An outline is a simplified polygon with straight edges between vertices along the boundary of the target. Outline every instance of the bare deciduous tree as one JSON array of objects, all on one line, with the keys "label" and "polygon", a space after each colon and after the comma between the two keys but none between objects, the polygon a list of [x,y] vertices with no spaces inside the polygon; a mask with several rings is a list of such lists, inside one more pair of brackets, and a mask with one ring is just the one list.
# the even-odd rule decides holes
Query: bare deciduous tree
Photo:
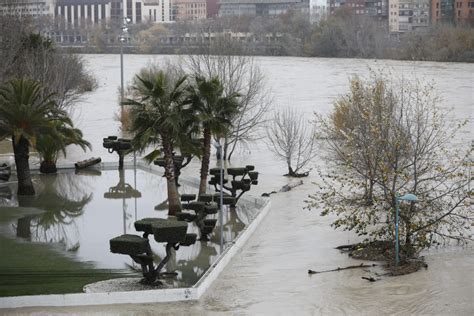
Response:
[{"label": "bare deciduous tree", "polygon": [[14,17],[3,17],[0,23],[0,34],[2,34],[2,41],[8,45],[2,45],[0,63],[0,81],[5,81],[14,77],[28,77],[39,82],[44,88],[44,95],[55,93],[54,98],[60,108],[66,108],[74,103],[85,91],[89,91],[95,89],[96,85],[95,79],[88,73],[80,56],[63,52],[56,47],[52,41],[36,33],[31,21]]},{"label": "bare deciduous tree", "polygon": [[420,202],[400,205],[401,233],[407,255],[441,241],[455,240],[461,242],[472,239],[470,235],[470,223],[474,217],[469,201],[473,191],[469,188],[468,164],[472,149],[455,148],[451,142],[461,125],[453,126],[447,122],[448,115],[439,107],[439,99],[432,85],[404,79],[394,81],[375,73],[370,81],[365,82],[357,78],[353,78],[350,93],[338,99],[332,115],[326,119],[320,117],[321,130],[329,152],[327,159],[330,172],[323,174],[318,193],[311,196],[308,203],[309,208],[322,208],[322,215],[335,214],[339,217],[332,225],[349,230],[354,230],[359,234],[377,240],[393,240],[395,208],[398,195],[409,193],[417,195]]},{"label": "bare deciduous tree", "polygon": [[306,120],[304,115],[289,107],[284,110],[275,113],[272,120],[266,129],[269,149],[281,160],[285,161],[288,168],[288,172],[287,176],[297,177],[302,176],[307,176],[309,172],[299,173],[303,168],[307,166],[316,155],[316,148],[315,143],[316,139],[314,130]]},{"label": "bare deciduous tree", "polygon": [[264,122],[264,117],[270,106],[272,101],[266,88],[264,76],[260,69],[251,56],[245,56],[245,52],[240,44],[229,39],[223,38],[217,38],[206,46],[201,47],[202,53],[194,55],[188,55],[185,59],[185,64],[192,74],[202,76],[209,78],[218,77],[223,86],[225,95],[228,96],[237,94],[240,96],[238,113],[232,119],[233,125],[231,129],[223,139],[223,158],[230,160],[234,152],[239,144],[245,143],[259,139],[258,130]]}]

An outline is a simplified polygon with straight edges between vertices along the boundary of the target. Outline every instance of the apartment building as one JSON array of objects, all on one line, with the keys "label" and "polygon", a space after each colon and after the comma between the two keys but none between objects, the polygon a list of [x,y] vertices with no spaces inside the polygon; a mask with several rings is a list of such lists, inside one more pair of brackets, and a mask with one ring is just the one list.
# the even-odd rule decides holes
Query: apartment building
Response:
[{"label": "apartment building", "polygon": [[388,8],[387,4],[388,0],[328,0],[329,6],[329,14],[335,14],[337,10],[343,9],[351,11],[351,14],[368,16],[376,18],[383,19],[387,18],[388,12]]},{"label": "apartment building", "polygon": [[454,14],[454,4],[455,0],[431,0],[431,22],[434,23],[451,23],[453,22]]},{"label": "apartment building", "polygon": [[0,14],[5,15],[28,16],[49,16],[64,21],[65,25],[71,27],[80,25],[83,23],[89,23],[96,24],[111,20],[121,21],[123,17],[129,18],[132,23],[139,23],[147,21],[160,22],[166,22],[175,21],[173,0],[4,0],[0,2]]},{"label": "apartment building", "polygon": [[0,3],[0,15],[3,16],[9,15],[22,16],[31,16],[35,17],[40,16],[50,16],[53,14],[56,3],[56,0],[2,0]]},{"label": "apartment building", "polygon": [[176,21],[195,20],[207,19],[206,0],[175,0],[174,5],[175,13],[175,17]]},{"label": "apartment building", "polygon": [[399,22],[398,20],[399,27],[398,32],[402,32],[419,31],[426,30],[430,24],[430,20],[429,16],[430,12],[430,4],[429,0],[399,0]]},{"label": "apartment building", "polygon": [[307,12],[309,11],[309,0],[219,0],[220,7],[218,15],[221,16],[274,16],[286,13],[291,9],[295,9]]},{"label": "apartment building", "polygon": [[474,0],[455,0],[454,7],[454,22],[457,24],[461,24],[466,23],[470,24],[474,26]]},{"label": "apartment building", "polygon": [[329,9],[327,0],[310,0],[310,4],[309,8],[310,12],[310,23],[317,23],[328,15],[328,9]]}]

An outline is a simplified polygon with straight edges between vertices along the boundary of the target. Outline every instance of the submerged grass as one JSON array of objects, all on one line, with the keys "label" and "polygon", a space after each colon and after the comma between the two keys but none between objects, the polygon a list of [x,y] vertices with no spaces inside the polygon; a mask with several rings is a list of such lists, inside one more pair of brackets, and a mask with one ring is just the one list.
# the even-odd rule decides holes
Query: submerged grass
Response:
[{"label": "submerged grass", "polygon": [[[103,280],[133,275],[137,274],[122,270],[111,270],[95,269],[92,263],[77,262],[57,251],[48,244],[28,242],[7,237],[0,235],[0,296],[9,296],[70,293],[81,292],[84,285]],[[23,215],[29,211],[21,208],[0,208],[0,223],[3,224],[10,220]]]}]

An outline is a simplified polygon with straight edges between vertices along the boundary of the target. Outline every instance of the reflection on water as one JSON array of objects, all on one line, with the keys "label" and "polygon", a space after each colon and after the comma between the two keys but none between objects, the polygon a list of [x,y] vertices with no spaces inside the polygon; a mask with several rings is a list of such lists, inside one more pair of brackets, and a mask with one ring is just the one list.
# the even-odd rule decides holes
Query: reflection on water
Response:
[{"label": "reflection on water", "polygon": [[84,206],[92,200],[92,193],[85,193],[82,184],[74,180],[72,174],[65,174],[57,175],[41,175],[36,183],[39,192],[34,196],[17,196],[17,205],[20,207],[33,207],[45,210],[45,212],[38,215],[28,215],[18,219],[16,227],[16,236],[35,242],[39,242],[58,243],[64,245],[65,249],[70,250],[77,249],[80,245],[77,237],[79,233],[75,222],[76,218],[83,214]]},{"label": "reflection on water", "polygon": [[[134,222],[138,219],[149,217],[167,218],[167,211],[155,206],[166,202],[166,180],[160,176],[140,170],[105,170],[95,172],[61,172],[55,175],[34,174],[34,181],[37,188],[37,196],[16,198],[11,192],[16,192],[15,184],[4,186],[0,192],[1,204],[6,206],[31,207],[43,210],[44,213],[24,216],[11,223],[0,223],[9,227],[7,234],[28,241],[61,245],[63,251],[77,260],[95,263],[96,268],[107,269],[125,269],[131,267],[138,268],[127,256],[112,254],[109,249],[109,239],[125,233],[141,235],[134,228]],[[193,246],[179,248],[166,267],[167,272],[173,271],[178,274],[176,278],[166,281],[175,286],[192,286],[216,260],[222,250],[220,246],[221,229],[217,226],[211,236],[211,241],[198,241]],[[256,214],[253,205],[247,204],[242,200],[237,208],[224,207],[222,234],[225,248]],[[166,255],[165,246],[150,240],[156,263]],[[184,184],[179,189],[181,193],[195,193],[197,189]],[[198,227],[193,223],[189,223],[188,233],[199,233]],[[207,217],[217,219],[218,214]]]}]

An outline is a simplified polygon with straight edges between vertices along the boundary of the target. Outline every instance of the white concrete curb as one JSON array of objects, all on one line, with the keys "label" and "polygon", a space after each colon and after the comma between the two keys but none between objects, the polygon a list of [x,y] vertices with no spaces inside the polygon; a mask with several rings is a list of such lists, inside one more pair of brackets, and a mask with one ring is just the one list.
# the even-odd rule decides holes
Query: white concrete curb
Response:
[{"label": "white concrete curb", "polygon": [[[72,306],[101,305],[120,304],[154,303],[193,300],[197,300],[201,297],[217,278],[231,260],[242,248],[261,222],[268,212],[270,208],[270,201],[268,200],[261,206],[261,210],[248,226],[243,229],[236,238],[231,246],[224,250],[219,259],[214,263],[194,286],[190,288],[164,289],[136,291],[97,293],[58,294],[50,295],[19,296],[11,297],[0,297],[0,308],[12,308],[42,306],[59,306],[57,307]],[[153,166],[137,161],[137,167],[151,171],[157,172],[159,170]],[[117,163],[101,163],[101,169],[108,169],[112,167],[116,167]],[[63,168],[72,168],[69,166],[61,166]],[[130,166],[130,163],[125,163],[125,166]]]}]

